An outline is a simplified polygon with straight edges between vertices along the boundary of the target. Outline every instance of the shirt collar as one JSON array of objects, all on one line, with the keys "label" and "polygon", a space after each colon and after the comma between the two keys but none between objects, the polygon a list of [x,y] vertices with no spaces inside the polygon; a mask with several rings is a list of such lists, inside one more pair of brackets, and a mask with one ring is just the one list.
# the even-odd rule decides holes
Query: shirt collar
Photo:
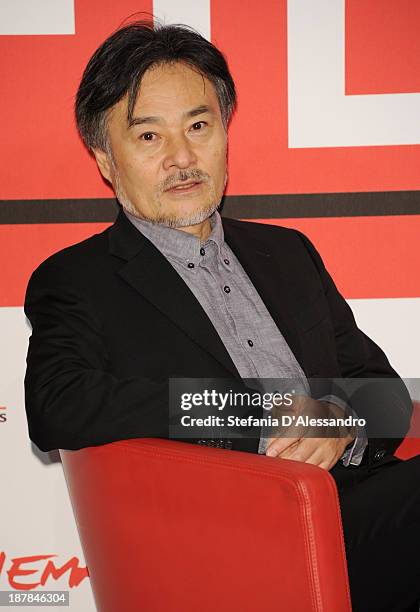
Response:
[{"label": "shirt collar", "polygon": [[202,243],[199,238],[179,229],[169,228],[165,226],[151,223],[151,222],[137,217],[123,209],[124,213],[137,229],[159,249],[165,257],[176,259],[186,265],[190,262],[197,264],[202,257],[200,249],[204,248],[212,242],[216,245],[219,255],[224,242],[224,232],[220,214],[216,211],[209,217],[211,228],[211,232],[206,241]]}]

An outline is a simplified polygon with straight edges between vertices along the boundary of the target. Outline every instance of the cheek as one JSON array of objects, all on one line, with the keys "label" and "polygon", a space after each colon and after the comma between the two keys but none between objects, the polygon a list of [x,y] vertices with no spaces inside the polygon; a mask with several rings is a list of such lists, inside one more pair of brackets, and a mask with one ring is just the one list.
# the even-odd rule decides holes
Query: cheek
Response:
[{"label": "cheek", "polygon": [[222,148],[213,156],[212,163],[213,174],[214,178],[220,182],[224,181],[227,170],[226,157],[226,149]]},{"label": "cheek", "polygon": [[137,189],[141,189],[145,192],[155,190],[157,182],[156,173],[144,167],[144,164],[131,164],[126,167],[125,175],[124,179],[130,187]]},{"label": "cheek", "polygon": [[227,149],[225,143],[219,143],[218,146],[213,147],[210,155],[208,158],[208,160],[214,170],[220,171],[222,169],[226,166],[227,153]]}]

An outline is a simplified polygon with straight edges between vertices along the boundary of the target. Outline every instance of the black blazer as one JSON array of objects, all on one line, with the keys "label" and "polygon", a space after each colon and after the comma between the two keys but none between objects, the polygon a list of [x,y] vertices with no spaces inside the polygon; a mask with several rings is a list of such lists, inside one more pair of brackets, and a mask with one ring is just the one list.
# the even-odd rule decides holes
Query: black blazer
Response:
[{"label": "black blazer", "polygon": [[[177,377],[241,379],[234,364],[206,314],[188,287],[165,258],[132,224],[121,210],[116,222],[106,230],[49,257],[33,272],[28,285],[24,308],[33,328],[28,350],[25,384],[26,407],[30,438],[44,451],[59,448],[73,449],[136,437],[168,437],[168,379]],[[357,328],[351,310],[336,288],[314,247],[304,235],[294,230],[224,218],[223,223],[226,241],[238,258],[308,377],[397,377],[381,349]],[[393,411],[399,418],[402,436],[410,424],[411,402],[403,383],[397,378],[394,394],[378,392],[377,406],[378,418]],[[400,439],[381,438],[369,441],[368,462],[395,451]],[[351,404],[360,417],[368,408],[365,398],[360,396]]]}]

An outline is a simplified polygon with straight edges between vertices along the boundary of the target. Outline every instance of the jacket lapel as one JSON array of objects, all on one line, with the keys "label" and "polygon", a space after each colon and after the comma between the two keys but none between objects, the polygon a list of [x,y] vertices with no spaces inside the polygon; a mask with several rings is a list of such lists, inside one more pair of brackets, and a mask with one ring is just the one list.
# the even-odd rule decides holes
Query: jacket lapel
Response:
[{"label": "jacket lapel", "polygon": [[223,219],[225,240],[237,257],[246,272],[276,324],[299,363],[302,363],[302,353],[299,333],[293,314],[294,310],[293,291],[288,283],[282,270],[282,263],[279,256],[268,249],[266,245],[255,237],[247,224],[230,223],[230,219]]},{"label": "jacket lapel", "polygon": [[117,272],[122,278],[195,341],[216,358],[230,373],[239,378],[239,374],[223,343],[205,312],[186,284],[168,261],[152,243],[136,229],[121,210],[115,223],[109,230],[109,246],[111,254],[126,261]]}]

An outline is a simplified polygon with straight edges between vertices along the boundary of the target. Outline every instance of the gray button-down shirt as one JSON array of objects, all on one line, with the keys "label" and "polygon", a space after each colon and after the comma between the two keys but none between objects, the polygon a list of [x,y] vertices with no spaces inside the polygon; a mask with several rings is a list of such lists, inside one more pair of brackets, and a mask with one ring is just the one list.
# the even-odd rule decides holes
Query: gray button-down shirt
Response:
[{"label": "gray button-down shirt", "polygon": [[[300,381],[303,388],[309,393],[309,387],[306,377],[294,355],[239,261],[224,240],[224,233],[220,216],[217,211],[210,217],[211,233],[205,243],[201,243],[199,238],[181,230],[169,228],[140,219],[124,211],[130,221],[168,260],[190,289],[208,316],[225,346],[241,377],[245,379],[260,379],[260,388],[262,392],[274,392],[278,390],[278,383],[272,379],[291,379]],[[346,451],[342,458],[344,465],[360,463],[366,443],[361,443],[357,438],[352,447]],[[259,452],[264,454],[268,440],[262,437],[259,446]],[[334,402],[333,397],[324,398]]]}]

